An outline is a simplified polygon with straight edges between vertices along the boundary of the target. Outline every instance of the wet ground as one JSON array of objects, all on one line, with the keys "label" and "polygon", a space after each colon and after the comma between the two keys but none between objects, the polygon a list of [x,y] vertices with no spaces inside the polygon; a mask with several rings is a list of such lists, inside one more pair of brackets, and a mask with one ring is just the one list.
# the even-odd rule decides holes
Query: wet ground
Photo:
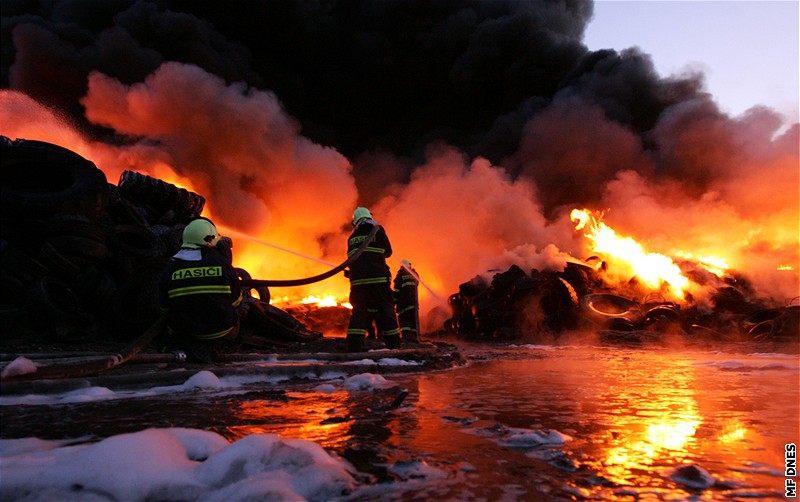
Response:
[{"label": "wet ground", "polygon": [[784,491],[784,445],[798,442],[799,363],[797,354],[732,353],[682,350],[573,347],[510,346],[491,350],[467,348],[468,366],[442,371],[386,376],[398,386],[390,389],[345,390],[340,382],[250,383],[215,391],[116,394],[115,399],[72,404],[2,406],[2,438],[37,436],[41,438],[102,437],[154,427],[188,427],[214,430],[233,440],[258,432],[312,440],[352,462],[361,472],[372,475],[377,489],[357,491],[353,500],[553,500],[595,498],[609,500],[659,499],[728,500],[782,499]]}]

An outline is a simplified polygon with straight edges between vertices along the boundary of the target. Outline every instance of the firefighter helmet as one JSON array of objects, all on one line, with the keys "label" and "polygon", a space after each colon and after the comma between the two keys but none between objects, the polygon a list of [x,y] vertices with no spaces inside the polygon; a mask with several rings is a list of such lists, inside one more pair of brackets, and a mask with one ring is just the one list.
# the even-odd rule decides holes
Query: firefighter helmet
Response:
[{"label": "firefighter helmet", "polygon": [[357,224],[361,219],[366,218],[372,218],[372,214],[367,208],[363,207],[359,207],[354,210],[353,216],[353,225]]},{"label": "firefighter helmet", "polygon": [[198,249],[202,247],[213,247],[218,243],[221,237],[215,226],[210,220],[203,218],[199,218],[190,222],[185,228],[183,232],[182,247],[193,249]]}]

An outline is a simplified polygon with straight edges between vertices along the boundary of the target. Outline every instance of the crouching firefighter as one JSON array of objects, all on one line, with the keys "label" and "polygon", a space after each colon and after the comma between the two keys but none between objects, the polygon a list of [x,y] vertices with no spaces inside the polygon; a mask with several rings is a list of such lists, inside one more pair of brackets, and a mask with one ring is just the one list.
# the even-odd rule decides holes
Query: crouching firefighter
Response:
[{"label": "crouching firefighter", "polygon": [[[347,351],[358,352],[364,350],[364,338],[370,323],[374,320],[377,326],[378,337],[383,339],[386,347],[391,349],[400,347],[400,336],[394,309],[393,293],[391,287],[391,273],[385,260],[392,255],[392,248],[387,235],[383,228],[379,227],[378,231],[359,257],[349,265],[350,295],[349,299],[352,309],[347,331]],[[378,223],[372,219],[372,214],[367,208],[359,207],[354,211],[352,221],[353,229],[348,239],[348,258],[354,255]]]},{"label": "crouching firefighter", "polygon": [[221,238],[213,222],[204,218],[199,218],[190,222],[184,229],[181,250],[171,258],[161,277],[160,288],[161,309],[167,315],[167,330],[165,349],[185,351],[193,359],[208,363],[217,361],[221,352],[236,346],[239,340],[239,316],[236,310],[243,298],[238,276],[230,261],[214,248]]},{"label": "crouching firefighter", "polygon": [[420,342],[418,330],[419,322],[418,287],[419,281],[418,276],[408,260],[402,260],[400,269],[398,271],[393,283],[394,289],[394,294],[395,308],[400,328],[401,338],[406,341],[413,342]]}]

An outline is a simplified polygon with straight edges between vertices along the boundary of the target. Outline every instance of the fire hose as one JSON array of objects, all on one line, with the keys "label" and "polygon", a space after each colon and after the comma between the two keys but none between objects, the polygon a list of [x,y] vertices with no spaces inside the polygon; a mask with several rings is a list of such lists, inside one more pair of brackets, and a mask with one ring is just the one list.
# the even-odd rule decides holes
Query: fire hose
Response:
[{"label": "fire hose", "polygon": [[166,316],[162,316],[141,335],[118,353],[105,356],[99,359],[82,359],[71,362],[63,362],[42,366],[38,366],[34,372],[19,374],[11,374],[0,377],[0,381],[8,381],[40,379],[76,378],[91,375],[114,368],[126,362],[136,355],[146,346],[156,338],[166,325]]},{"label": "fire hose", "polygon": [[241,279],[240,283],[245,287],[290,287],[310,284],[324,280],[342,271],[357,259],[365,250],[380,229],[380,225],[375,225],[364,241],[344,262],[324,273],[314,276],[300,279],[282,280]]},{"label": "fire hose", "polygon": [[[36,371],[29,373],[4,375],[0,377],[0,381],[7,381],[41,379],[76,378],[91,375],[112,369],[126,362],[136,355],[154,339],[166,327],[166,317],[162,316],[140,336],[119,352],[97,359],[88,360],[82,359],[77,361],[56,363],[37,367]],[[288,287],[309,284],[326,279],[340,272],[356,260],[365,250],[377,233],[380,227],[376,224],[362,244],[344,262],[328,271],[312,277],[290,280],[274,280],[242,279],[241,284],[246,287]]]}]

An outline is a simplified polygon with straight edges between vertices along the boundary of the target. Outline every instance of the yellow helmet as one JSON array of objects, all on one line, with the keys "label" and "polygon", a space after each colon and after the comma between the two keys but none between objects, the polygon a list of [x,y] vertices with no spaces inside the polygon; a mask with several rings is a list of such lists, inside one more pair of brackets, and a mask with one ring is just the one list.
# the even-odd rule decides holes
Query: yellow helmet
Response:
[{"label": "yellow helmet", "polygon": [[198,249],[202,247],[212,247],[218,243],[221,237],[215,226],[210,220],[204,218],[200,218],[192,221],[186,226],[183,232],[182,243],[183,248]]},{"label": "yellow helmet", "polygon": [[367,208],[363,207],[359,207],[354,210],[353,216],[353,222],[352,220],[353,225],[357,224],[361,219],[366,218],[372,218],[372,214]]}]

